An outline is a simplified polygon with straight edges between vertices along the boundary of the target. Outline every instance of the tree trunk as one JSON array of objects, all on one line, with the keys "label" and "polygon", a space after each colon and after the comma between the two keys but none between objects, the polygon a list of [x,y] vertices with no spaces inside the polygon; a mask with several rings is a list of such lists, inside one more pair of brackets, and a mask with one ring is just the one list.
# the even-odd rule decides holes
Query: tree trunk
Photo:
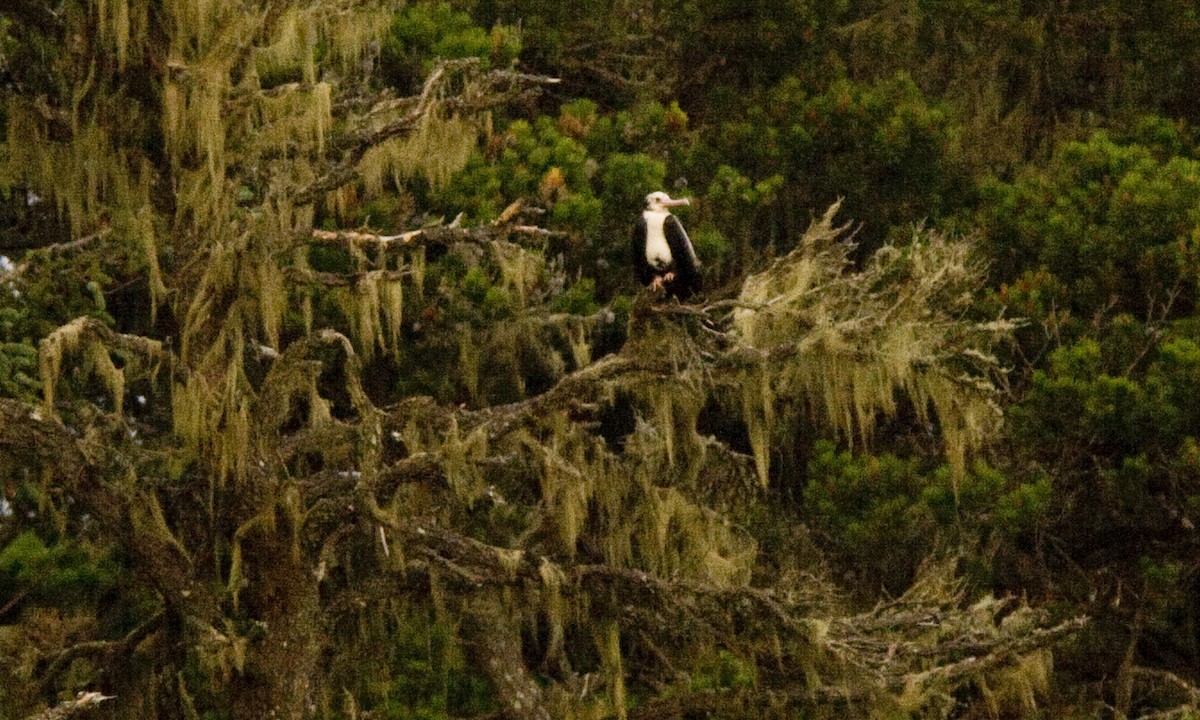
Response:
[{"label": "tree trunk", "polygon": [[499,597],[490,594],[473,600],[464,624],[464,636],[469,639],[476,664],[481,667],[492,683],[503,708],[504,715],[513,720],[551,720],[555,715],[550,712],[541,689],[529,672],[524,661],[519,627]]},{"label": "tree trunk", "polygon": [[281,527],[271,536],[255,537],[253,543],[248,542],[244,559],[247,581],[243,600],[249,615],[261,623],[265,634],[259,640],[252,640],[248,648],[244,670],[234,681],[232,720],[294,720],[311,715],[315,703],[313,682],[320,650],[320,630],[319,597],[316,579],[290,541],[289,532]]}]

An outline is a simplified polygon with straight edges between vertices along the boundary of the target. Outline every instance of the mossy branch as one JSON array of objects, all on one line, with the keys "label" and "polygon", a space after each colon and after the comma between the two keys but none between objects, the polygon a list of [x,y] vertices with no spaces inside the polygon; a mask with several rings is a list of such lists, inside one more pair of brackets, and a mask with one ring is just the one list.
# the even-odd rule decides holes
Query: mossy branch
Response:
[{"label": "mossy branch", "polygon": [[161,341],[140,336],[115,332],[98,319],[88,316],[82,316],[58,328],[39,342],[39,363],[43,385],[44,411],[51,417],[56,416],[55,400],[56,389],[65,355],[70,352],[80,351],[84,354],[91,369],[108,388],[117,415],[120,415],[124,399],[125,377],[124,370],[115,366],[109,355],[109,351],[122,351],[154,361],[162,361],[168,358]]},{"label": "mossy branch", "polygon": [[[828,590],[815,577],[808,580],[817,592],[810,601],[801,588],[788,591],[749,587],[726,588],[689,580],[661,578],[639,570],[602,565],[563,563],[535,553],[490,546],[423,519],[397,520],[367,499],[364,503],[373,520],[384,524],[403,545],[410,564],[394,574],[403,589],[411,586],[414,572],[434,571],[450,591],[470,596],[507,587],[540,586],[545,580],[545,566],[558,567],[557,575],[568,580],[558,590],[573,603],[585,601],[593,618],[607,618],[623,627],[656,636],[668,647],[687,637],[688,642],[711,642],[768,660],[782,643],[787,655],[799,652],[798,659],[818,652],[828,683],[811,687],[803,661],[788,662],[760,681],[760,686],[723,700],[756,703],[784,699],[800,705],[840,703],[858,696],[890,696],[898,700],[923,695],[926,688],[952,689],[1049,647],[1082,629],[1090,620],[1085,617],[1072,618],[1050,627],[1029,627],[1013,620],[1027,611],[999,619],[1008,603],[996,601],[963,608],[956,584],[944,576],[954,564],[938,563],[927,566],[925,574],[900,600],[856,616],[828,617],[829,606],[815,599]],[[665,717],[673,702],[689,703],[709,694],[649,705],[645,717]],[[807,689],[797,696],[787,689],[798,685]],[[842,674],[852,668],[853,682]]]},{"label": "mossy branch", "polygon": [[[478,60],[473,59],[443,61],[430,73],[417,100],[403,116],[379,126],[365,122],[363,128],[337,139],[332,145],[334,160],[310,183],[291,195],[291,201],[298,206],[315,202],[325,194],[360,178],[358,164],[368,150],[392,138],[410,134],[418,130],[429,114],[436,112],[444,116],[469,116],[492,109],[506,102],[520,97],[540,85],[558,83],[557,79],[503,70],[480,72]],[[463,83],[461,92],[442,96],[446,89],[459,82]]]},{"label": "mossy branch", "polygon": [[0,398],[0,450],[12,456],[22,465],[34,467],[51,467],[56,478],[61,478],[67,488],[86,482],[91,472],[91,465],[86,455],[79,446],[78,441],[57,418],[47,418],[40,409],[28,406],[15,400]]}]

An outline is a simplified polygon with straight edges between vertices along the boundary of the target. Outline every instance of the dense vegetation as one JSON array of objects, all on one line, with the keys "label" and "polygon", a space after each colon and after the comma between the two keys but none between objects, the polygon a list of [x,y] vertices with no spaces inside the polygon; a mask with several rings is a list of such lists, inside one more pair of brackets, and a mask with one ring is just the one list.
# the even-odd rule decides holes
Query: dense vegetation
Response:
[{"label": "dense vegetation", "polygon": [[[293,718],[1200,717],[1200,25],[1194,1],[780,0],[518,2],[10,0],[0,7],[0,718],[26,718],[86,691],[115,695],[90,712],[119,718]],[[682,216],[705,267],[705,294],[682,305],[637,287],[628,258],[628,228],[648,191],[692,197]]]}]

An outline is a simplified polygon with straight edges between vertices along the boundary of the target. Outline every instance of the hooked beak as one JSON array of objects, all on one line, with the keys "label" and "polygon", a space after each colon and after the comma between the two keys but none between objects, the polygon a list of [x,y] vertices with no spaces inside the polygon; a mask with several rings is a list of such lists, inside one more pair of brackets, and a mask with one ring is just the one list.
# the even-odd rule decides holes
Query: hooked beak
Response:
[{"label": "hooked beak", "polygon": [[679,198],[677,199],[669,199],[662,202],[663,205],[668,206],[673,206],[690,205],[690,198]]}]

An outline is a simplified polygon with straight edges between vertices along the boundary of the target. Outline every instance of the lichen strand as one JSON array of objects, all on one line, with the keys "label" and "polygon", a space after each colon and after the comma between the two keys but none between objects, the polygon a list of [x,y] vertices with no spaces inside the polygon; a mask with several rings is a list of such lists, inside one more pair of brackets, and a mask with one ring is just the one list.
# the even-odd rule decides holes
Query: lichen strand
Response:
[{"label": "lichen strand", "polygon": [[740,384],[742,393],[742,410],[759,482],[765,488],[769,483],[771,446],[773,441],[775,400],[772,391],[770,377],[764,368],[758,367],[743,372]]},{"label": "lichen strand", "polygon": [[620,645],[620,628],[614,623],[610,623],[597,633],[596,641],[602,660],[602,667],[609,686],[609,698],[618,720],[626,720],[627,714],[625,676]]},{"label": "lichen strand", "polygon": [[324,152],[326,139],[333,121],[332,112],[332,88],[329,83],[320,82],[309,86],[288,87],[270,95],[261,96],[258,102],[259,115],[252,131],[258,135],[257,140],[263,152],[272,157],[285,156],[293,151],[314,148],[318,154]]},{"label": "lichen strand", "polygon": [[155,221],[151,198],[154,170],[147,160],[133,151],[115,148],[112,138],[95,119],[78,119],[69,139],[52,139],[50,125],[36,107],[15,101],[8,106],[7,140],[0,145],[0,178],[5,186],[19,186],[50,202],[67,221],[73,237],[89,236],[102,237],[126,257],[130,265],[144,267],[148,278],[152,323],[159,304],[166,291],[158,257],[158,239],[163,231]]},{"label": "lichen strand", "polygon": [[442,440],[437,450],[441,456],[447,483],[458,501],[468,506],[472,505],[486,492],[486,486],[479,468],[481,461],[487,457],[487,435],[477,430],[463,435],[456,420],[452,420],[449,431]]},{"label": "lichen strand", "polygon": [[91,5],[97,21],[98,36],[101,41],[112,47],[115,53],[119,69],[124,69],[132,54],[135,60],[139,58],[147,42],[148,30],[148,11],[149,3],[142,0],[92,0]]},{"label": "lichen strand", "polygon": [[520,308],[527,306],[529,294],[533,289],[545,276],[545,263],[542,256],[516,244],[498,239],[489,245],[495,263],[499,271],[499,278],[502,286],[511,293]]}]

